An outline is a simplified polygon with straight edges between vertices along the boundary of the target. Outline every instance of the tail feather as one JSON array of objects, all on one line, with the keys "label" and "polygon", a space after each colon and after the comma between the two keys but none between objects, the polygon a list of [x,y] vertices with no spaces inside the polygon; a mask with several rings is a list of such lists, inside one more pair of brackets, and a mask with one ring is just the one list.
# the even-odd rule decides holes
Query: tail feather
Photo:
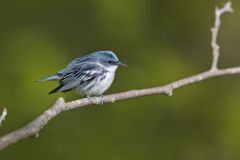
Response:
[{"label": "tail feather", "polygon": [[63,92],[67,92],[73,89],[74,88],[69,88],[64,90],[63,86],[64,87],[63,85],[59,85],[58,87],[49,92],[49,94],[52,94],[60,91]]},{"label": "tail feather", "polygon": [[37,82],[47,81],[54,80],[59,80],[61,77],[57,74],[54,75],[45,77],[44,77],[36,81]]},{"label": "tail feather", "polygon": [[62,85],[59,86],[48,93],[51,94],[55,93],[59,91],[60,91],[60,90],[62,87]]},{"label": "tail feather", "polygon": [[[66,92],[71,90],[76,86],[72,86],[76,84],[75,83],[71,84],[65,85],[61,83],[60,84],[57,88],[56,88],[49,92],[49,94],[52,94],[58,92]],[[51,76],[47,76],[40,79],[35,82],[38,82],[46,81],[57,80],[61,80],[62,76],[62,75],[61,73],[57,73],[57,74]]]}]

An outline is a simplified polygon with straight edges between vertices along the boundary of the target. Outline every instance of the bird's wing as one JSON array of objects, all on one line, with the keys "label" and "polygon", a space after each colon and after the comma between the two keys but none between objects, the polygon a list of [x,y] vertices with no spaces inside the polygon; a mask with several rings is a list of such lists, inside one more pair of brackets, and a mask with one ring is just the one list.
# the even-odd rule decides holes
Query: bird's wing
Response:
[{"label": "bird's wing", "polygon": [[92,80],[96,77],[101,75],[107,71],[102,67],[96,64],[92,63],[83,63],[80,65],[74,65],[69,68],[67,68],[68,70],[68,72],[65,71],[63,75],[63,76],[59,82],[60,82],[60,86],[51,92],[49,93],[53,93],[59,91],[64,91],[69,90],[76,87],[78,85],[90,82]]},{"label": "bird's wing", "polygon": [[62,76],[62,77],[70,72],[75,68],[79,68],[78,67],[83,65],[87,63],[92,63],[92,62],[94,58],[95,57],[88,56],[90,55],[86,55],[75,59],[66,66],[67,67],[59,71],[58,72],[57,74]]}]

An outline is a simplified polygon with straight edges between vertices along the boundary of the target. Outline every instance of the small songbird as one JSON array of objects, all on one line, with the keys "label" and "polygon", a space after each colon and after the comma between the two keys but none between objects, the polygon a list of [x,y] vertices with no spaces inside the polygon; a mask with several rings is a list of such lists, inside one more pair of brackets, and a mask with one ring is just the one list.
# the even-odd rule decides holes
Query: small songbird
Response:
[{"label": "small songbird", "polygon": [[89,97],[94,96],[101,96],[111,85],[114,79],[116,69],[120,66],[127,66],[120,62],[115,54],[111,51],[97,51],[82,57],[75,59],[65,68],[61,70],[57,73],[53,75],[42,78],[37,81],[59,80],[60,85],[49,93],[50,94],[57,92],[66,92],[71,90],[75,90],[78,94]]}]

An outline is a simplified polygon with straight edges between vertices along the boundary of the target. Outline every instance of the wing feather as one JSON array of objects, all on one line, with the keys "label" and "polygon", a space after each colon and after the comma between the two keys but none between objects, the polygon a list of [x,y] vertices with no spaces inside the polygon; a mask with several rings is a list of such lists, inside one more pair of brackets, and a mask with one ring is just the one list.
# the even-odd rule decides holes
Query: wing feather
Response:
[{"label": "wing feather", "polygon": [[88,83],[98,76],[99,76],[107,72],[107,70],[97,64],[93,63],[80,63],[77,65],[69,65],[62,73],[62,77],[59,82],[60,84],[61,85],[49,93],[54,93],[54,92],[70,90],[74,88],[79,85]]}]

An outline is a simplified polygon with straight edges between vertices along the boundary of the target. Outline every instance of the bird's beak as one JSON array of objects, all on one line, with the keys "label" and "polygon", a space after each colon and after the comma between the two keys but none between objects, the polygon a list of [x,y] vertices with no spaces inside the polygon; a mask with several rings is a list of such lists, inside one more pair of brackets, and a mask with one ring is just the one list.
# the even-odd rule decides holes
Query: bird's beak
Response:
[{"label": "bird's beak", "polygon": [[122,63],[119,61],[115,64],[118,66],[122,67],[126,67],[127,65]]}]

